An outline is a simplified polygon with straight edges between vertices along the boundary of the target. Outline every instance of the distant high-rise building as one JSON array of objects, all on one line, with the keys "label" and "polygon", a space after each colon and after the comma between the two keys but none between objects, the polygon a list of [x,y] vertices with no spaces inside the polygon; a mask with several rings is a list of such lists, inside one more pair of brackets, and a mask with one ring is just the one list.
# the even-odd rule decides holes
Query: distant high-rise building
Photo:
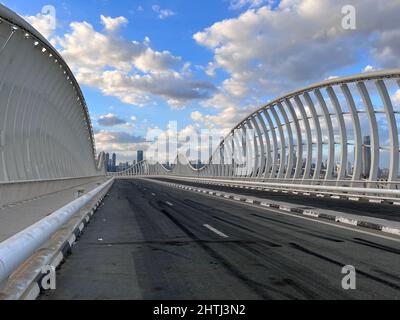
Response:
[{"label": "distant high-rise building", "polygon": [[124,163],[120,162],[118,166],[116,168],[116,172],[120,172],[125,171],[129,168],[129,163],[127,162]]},{"label": "distant high-rise building", "polygon": [[110,155],[111,154],[107,153],[105,155],[105,161],[104,159],[105,163],[105,167],[106,171],[110,171],[109,169]]},{"label": "distant high-rise building", "polygon": [[115,172],[116,170],[116,154],[114,153],[112,155],[112,159],[111,164],[112,170],[110,171]]},{"label": "distant high-rise building", "polygon": [[364,136],[363,140],[362,155],[362,175],[367,178],[368,178],[370,173],[371,167],[371,140],[370,136]]},{"label": "distant high-rise building", "polygon": [[138,163],[144,160],[144,155],[143,150],[138,150],[137,153],[137,161]]},{"label": "distant high-rise building", "polygon": [[346,175],[352,175],[353,173],[353,169],[352,164],[349,160],[348,162],[347,171]]}]

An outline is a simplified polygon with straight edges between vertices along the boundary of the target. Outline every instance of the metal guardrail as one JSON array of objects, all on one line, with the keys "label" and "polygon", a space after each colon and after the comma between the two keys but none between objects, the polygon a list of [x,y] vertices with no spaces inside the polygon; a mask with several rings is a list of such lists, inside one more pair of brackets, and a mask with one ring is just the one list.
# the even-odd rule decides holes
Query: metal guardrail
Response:
[{"label": "metal guardrail", "polygon": [[[215,184],[231,185],[258,188],[264,190],[272,190],[290,192],[306,193],[333,196],[338,196],[348,198],[362,198],[374,200],[380,200],[390,202],[395,202],[400,204],[400,190],[393,189],[371,188],[342,187],[338,186],[305,185],[300,184],[276,183],[265,182],[253,180],[240,180],[221,178],[216,177],[212,178],[201,178],[170,175],[166,176],[154,175],[144,175],[136,177],[153,178],[158,178],[162,177],[176,180]],[[134,178],[132,177],[119,177],[122,179]]]}]

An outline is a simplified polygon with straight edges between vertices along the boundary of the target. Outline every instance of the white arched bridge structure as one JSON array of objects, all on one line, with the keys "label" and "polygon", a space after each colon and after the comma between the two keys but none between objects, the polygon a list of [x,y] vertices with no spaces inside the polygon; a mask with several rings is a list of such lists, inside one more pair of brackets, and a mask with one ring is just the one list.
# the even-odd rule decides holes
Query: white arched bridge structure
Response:
[{"label": "white arched bridge structure", "polygon": [[104,153],[96,154],[93,131],[87,106],[78,83],[67,64],[57,51],[44,37],[22,18],[0,4],[0,284],[5,280],[29,257],[57,233],[81,210],[94,201],[104,196],[104,192],[114,180],[105,178]]},{"label": "white arched bridge structure", "polygon": [[81,184],[85,181],[94,180],[99,176],[105,174],[102,156],[96,159],[96,153],[93,132],[87,106],[77,81],[65,61],[47,40],[23,19],[3,6],[0,6],[0,206],[34,197],[62,188]]},{"label": "white arched bridge structure", "polygon": [[153,164],[146,161],[137,164],[125,171],[113,174],[117,177],[127,177],[137,175],[164,175],[185,176],[193,178],[226,179],[249,182],[295,190],[331,191],[348,194],[379,194],[390,198],[399,196],[397,191],[400,187],[399,172],[400,77],[400,70],[385,70],[341,78],[330,79],[287,94],[272,101],[243,119],[221,142],[206,165],[200,168],[193,167],[183,154],[178,157],[175,165],[168,168],[159,163]]}]

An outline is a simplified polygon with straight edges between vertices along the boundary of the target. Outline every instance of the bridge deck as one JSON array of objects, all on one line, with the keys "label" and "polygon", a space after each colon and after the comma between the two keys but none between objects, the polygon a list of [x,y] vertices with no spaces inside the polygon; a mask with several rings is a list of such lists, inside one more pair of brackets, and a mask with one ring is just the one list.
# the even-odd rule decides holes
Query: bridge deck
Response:
[{"label": "bridge deck", "polygon": [[[190,192],[165,187],[147,180],[116,181],[104,205],[100,208],[70,257],[57,273],[57,290],[44,295],[42,299],[223,299],[362,298],[400,298],[400,271],[398,267],[400,250],[400,242],[383,238],[371,233],[363,233],[317,222],[283,215],[276,212]],[[344,291],[341,286],[341,267],[349,264],[355,266],[358,272],[356,291]]]}]

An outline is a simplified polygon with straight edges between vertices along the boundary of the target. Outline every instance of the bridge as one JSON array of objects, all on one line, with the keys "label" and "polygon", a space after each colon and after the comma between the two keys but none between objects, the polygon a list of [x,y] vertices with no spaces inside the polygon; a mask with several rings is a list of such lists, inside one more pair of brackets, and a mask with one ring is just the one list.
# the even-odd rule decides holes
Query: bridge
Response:
[{"label": "bridge", "polygon": [[[400,274],[397,258],[400,252],[399,131],[400,103],[395,96],[400,88],[400,70],[386,70],[327,80],[289,93],[266,104],[241,121],[221,140],[206,163],[194,167],[185,153],[179,154],[171,166],[147,159],[120,173],[106,172],[105,153],[96,151],[92,127],[86,102],[78,83],[68,65],[54,47],[27,22],[0,4],[0,299],[322,299],[400,299]],[[344,270],[354,267],[358,287],[351,291],[343,285]],[[56,289],[47,281],[49,274],[56,276]]]}]

